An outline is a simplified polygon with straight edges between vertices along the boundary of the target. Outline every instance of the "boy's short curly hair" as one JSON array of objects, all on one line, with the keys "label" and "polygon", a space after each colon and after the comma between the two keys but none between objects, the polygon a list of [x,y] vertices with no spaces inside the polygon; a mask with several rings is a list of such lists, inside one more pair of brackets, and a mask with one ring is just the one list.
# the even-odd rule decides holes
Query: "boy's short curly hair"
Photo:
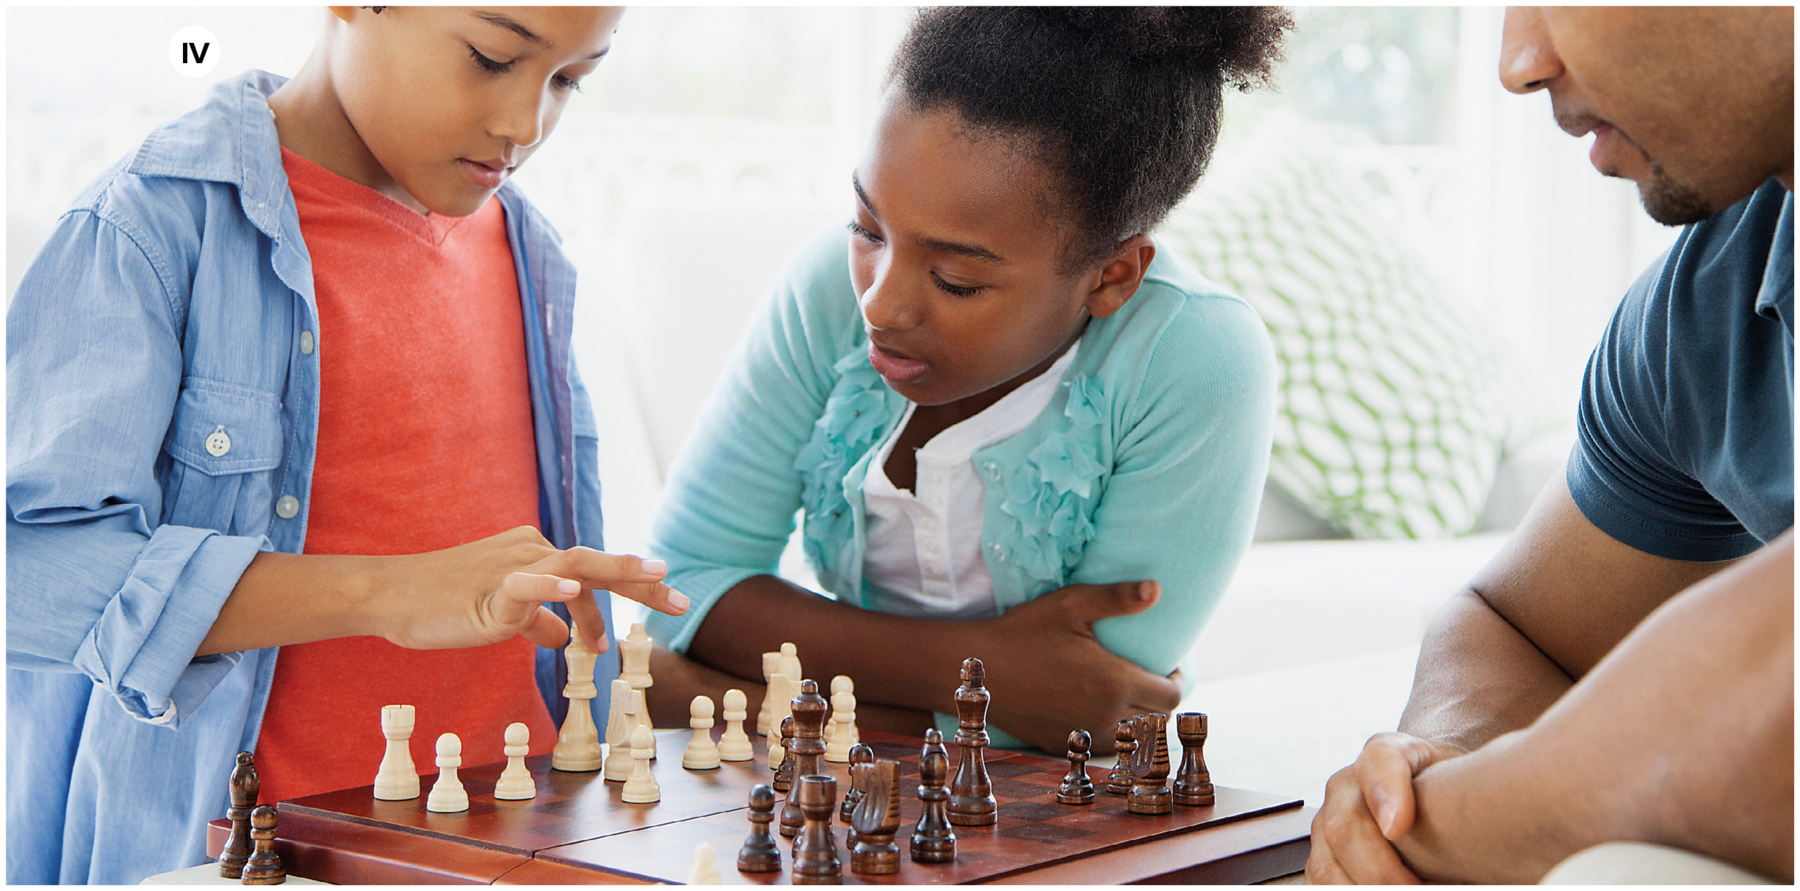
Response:
[{"label": "boy's short curly hair", "polygon": [[1062,194],[1049,196],[1072,232],[1063,263],[1071,271],[1107,256],[1122,240],[1153,229],[1195,185],[1208,164],[1218,136],[1224,85],[1246,91],[1268,82],[1293,18],[1281,7],[1072,8],[1068,7],[943,7],[921,11],[898,50],[887,78],[915,110],[954,109],[973,133],[1022,140],[1023,147],[1061,178]]}]

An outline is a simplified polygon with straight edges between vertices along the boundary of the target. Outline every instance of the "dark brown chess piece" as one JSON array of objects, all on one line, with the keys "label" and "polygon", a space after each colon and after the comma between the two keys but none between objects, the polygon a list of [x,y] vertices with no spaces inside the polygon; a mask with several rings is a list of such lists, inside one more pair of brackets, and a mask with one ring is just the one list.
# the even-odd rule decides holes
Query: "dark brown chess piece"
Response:
[{"label": "dark brown chess piece", "polygon": [[948,773],[948,757],[939,731],[934,728],[926,731],[920,757],[918,796],[923,806],[921,815],[910,841],[910,856],[913,861],[927,863],[941,863],[954,861],[956,852],[956,837],[947,819],[947,804],[949,797],[945,784]]},{"label": "dark brown chess piece", "polygon": [[254,848],[242,870],[241,883],[251,885],[269,885],[285,883],[286,871],[274,849],[274,842],[277,831],[277,812],[273,806],[261,805],[253,810],[250,818],[252,827],[251,832]]},{"label": "dark brown chess piece", "polygon": [[1129,795],[1128,809],[1131,813],[1151,815],[1169,814],[1172,809],[1172,797],[1166,781],[1170,771],[1166,733],[1167,716],[1158,712],[1136,717],[1136,737],[1137,747],[1133,753],[1130,770],[1134,783]]},{"label": "dark brown chess piece", "polygon": [[985,748],[989,743],[984,721],[991,696],[985,688],[985,669],[980,659],[970,658],[964,661],[961,672],[962,684],[954,694],[958,715],[958,731],[954,739],[960,750],[960,762],[950,789],[948,816],[951,824],[959,826],[992,826],[997,820],[997,801],[993,795],[985,761]]},{"label": "dark brown chess piece", "polygon": [[842,882],[842,871],[832,830],[832,819],[836,796],[836,778],[826,775],[800,775],[796,782],[796,794],[790,797],[804,813],[803,829],[794,843],[793,856],[794,862],[792,880],[795,884],[836,884]]},{"label": "dark brown chess piece", "polygon": [[1096,798],[1095,787],[1086,770],[1086,764],[1090,757],[1091,739],[1087,731],[1078,729],[1071,733],[1068,740],[1069,771],[1059,788],[1057,799],[1060,803],[1075,805],[1091,804]]},{"label": "dark brown chess piece", "polygon": [[779,736],[783,750],[783,757],[774,768],[773,786],[775,790],[785,793],[791,790],[794,773],[795,760],[790,746],[792,739],[794,725],[791,715],[783,717],[779,727]]},{"label": "dark brown chess piece", "polygon": [[[873,759],[866,762],[849,763],[850,787],[844,796],[847,805],[852,794],[856,794],[858,803],[865,798],[868,790],[874,763]],[[845,842],[847,850],[857,842],[858,831],[853,821],[854,813],[852,809],[852,821],[845,831]]]},{"label": "dark brown chess piece", "polygon": [[1135,728],[1133,719],[1125,719],[1118,722],[1115,728],[1115,744],[1116,758],[1115,765],[1107,779],[1106,791],[1112,794],[1124,795],[1129,793],[1132,787],[1132,777],[1129,767],[1129,763],[1136,748]]},{"label": "dark brown chess piece", "polygon": [[229,803],[227,815],[231,823],[231,828],[218,862],[221,877],[236,879],[241,878],[243,869],[252,850],[250,815],[257,802],[260,789],[260,781],[254,767],[252,752],[239,752],[236,757],[236,764],[229,778]]},{"label": "dark brown chess piece", "polygon": [[892,875],[899,871],[899,849],[894,840],[900,826],[899,763],[890,759],[880,759],[862,769],[867,777],[866,792],[853,817],[855,840],[851,852],[851,869],[853,873],[868,875]]},{"label": "dark brown chess piece", "polygon": [[756,784],[749,793],[749,819],[752,825],[751,833],[740,849],[737,862],[739,871],[750,873],[778,872],[781,868],[781,852],[770,831],[770,824],[774,819],[774,790],[766,784]]},{"label": "dark brown chess piece", "polygon": [[854,809],[867,792],[855,778],[859,776],[857,764],[872,764],[875,760],[873,751],[868,745],[859,743],[851,748],[849,754],[849,769],[852,780],[851,788],[846,792],[839,813],[840,820],[847,825],[851,823]]},{"label": "dark brown chess piece", "polygon": [[1175,804],[1186,806],[1212,806],[1215,802],[1215,789],[1204,761],[1203,749],[1208,733],[1208,719],[1204,713],[1181,713],[1176,716],[1177,734],[1183,746],[1183,757],[1174,783],[1173,796]]},{"label": "dark brown chess piece", "polygon": [[[817,683],[809,678],[801,681],[800,694],[792,699],[793,737],[787,747],[794,760],[792,777],[821,774],[820,761],[827,747],[823,737],[824,726],[828,719],[829,704],[818,692]],[[794,796],[790,795],[781,813],[780,832],[784,837],[794,838],[805,823],[805,817]]]}]

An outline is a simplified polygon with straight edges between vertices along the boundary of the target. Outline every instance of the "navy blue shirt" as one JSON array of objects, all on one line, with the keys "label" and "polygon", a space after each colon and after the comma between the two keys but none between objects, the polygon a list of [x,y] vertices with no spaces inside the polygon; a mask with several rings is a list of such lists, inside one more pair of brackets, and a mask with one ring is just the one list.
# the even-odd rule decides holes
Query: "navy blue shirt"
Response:
[{"label": "navy blue shirt", "polygon": [[1588,519],[1613,538],[1650,554],[1687,561],[1718,561],[1746,555],[1794,525],[1794,435],[1793,204],[1791,192],[1772,179],[1743,201],[1683,231],[1669,253],[1633,284],[1589,362],[1578,420],[1579,439],[1566,471],[1573,500]]}]

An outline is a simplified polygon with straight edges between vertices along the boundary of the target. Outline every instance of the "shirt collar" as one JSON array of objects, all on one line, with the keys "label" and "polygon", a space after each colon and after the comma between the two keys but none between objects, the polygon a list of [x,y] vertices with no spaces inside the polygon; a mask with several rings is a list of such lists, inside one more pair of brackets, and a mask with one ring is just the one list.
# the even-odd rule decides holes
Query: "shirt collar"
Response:
[{"label": "shirt collar", "polygon": [[217,84],[204,105],[156,129],[146,139],[126,169],[128,173],[145,177],[166,177],[228,183],[237,187],[247,219],[272,238],[280,231],[280,212],[287,202],[287,183],[281,165],[279,140],[267,99],[287,78],[254,69]]},{"label": "shirt collar", "polygon": [[[1768,261],[1757,297],[1756,310],[1758,314],[1767,317],[1788,316],[1794,289],[1793,205],[1794,199],[1791,191],[1784,195],[1781,214],[1776,229]],[[1775,187],[1787,191],[1778,182],[1770,181]]]}]

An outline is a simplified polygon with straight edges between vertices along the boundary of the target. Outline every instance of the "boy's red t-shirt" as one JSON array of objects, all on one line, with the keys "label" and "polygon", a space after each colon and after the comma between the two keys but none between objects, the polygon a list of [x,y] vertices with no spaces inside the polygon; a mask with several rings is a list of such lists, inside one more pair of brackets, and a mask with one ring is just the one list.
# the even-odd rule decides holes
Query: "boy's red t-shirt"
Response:
[{"label": "boy's red t-shirt", "polygon": [[[408,555],[456,546],[521,525],[539,526],[538,485],[522,309],[503,208],[493,199],[468,218],[429,217],[283,149],[283,160],[312,264],[319,325],[311,345],[320,373],[320,415],[305,550],[308,554]],[[504,729],[516,720],[530,727],[532,755],[552,750],[557,732],[534,683],[535,647],[522,638],[473,649],[409,650],[375,637],[355,637],[281,647],[256,752],[264,802],[373,783],[385,749],[379,710],[390,703],[416,706],[410,752],[420,775],[435,773],[435,741],[442,732],[458,733],[465,767],[503,759]]]}]

